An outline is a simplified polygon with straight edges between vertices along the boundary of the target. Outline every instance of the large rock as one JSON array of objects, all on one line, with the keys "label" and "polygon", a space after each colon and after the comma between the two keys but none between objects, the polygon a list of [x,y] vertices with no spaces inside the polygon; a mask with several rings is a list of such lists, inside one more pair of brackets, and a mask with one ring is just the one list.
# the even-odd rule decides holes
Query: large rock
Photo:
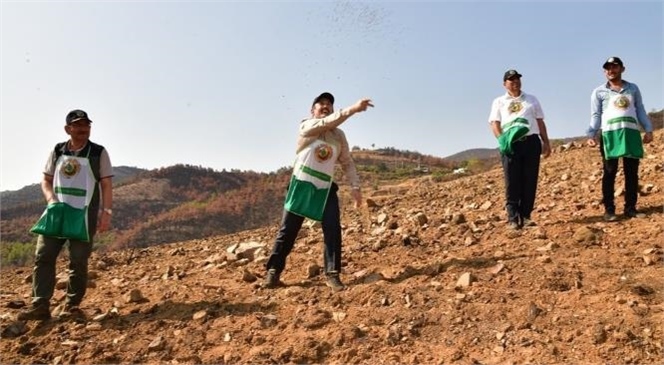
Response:
[{"label": "large rock", "polygon": [[253,261],[257,258],[259,253],[264,253],[265,249],[265,244],[257,242],[243,242],[230,246],[227,250],[227,252],[235,255],[238,260],[245,259]]}]

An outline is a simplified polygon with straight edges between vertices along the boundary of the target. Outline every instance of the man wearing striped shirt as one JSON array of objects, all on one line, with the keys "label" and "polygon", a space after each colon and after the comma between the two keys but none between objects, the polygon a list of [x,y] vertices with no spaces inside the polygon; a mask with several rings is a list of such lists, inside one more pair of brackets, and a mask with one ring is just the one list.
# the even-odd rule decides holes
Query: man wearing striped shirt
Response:
[{"label": "man wearing striped shirt", "polygon": [[[637,85],[622,79],[622,75],[625,70],[622,60],[617,57],[610,57],[603,65],[604,72],[607,82],[594,89],[591,95],[591,119],[587,134],[588,139],[587,144],[592,147],[599,145],[600,152],[603,160],[602,192],[605,211],[604,221],[614,221],[618,219],[615,213],[614,188],[619,159],[623,158],[623,167],[625,183],[624,214],[626,218],[641,218],[645,215],[637,211],[636,206],[638,194],[638,177],[639,159],[644,156],[643,144],[651,142],[653,138],[653,128],[644,107],[640,91]],[[639,126],[646,132],[642,139]]]}]

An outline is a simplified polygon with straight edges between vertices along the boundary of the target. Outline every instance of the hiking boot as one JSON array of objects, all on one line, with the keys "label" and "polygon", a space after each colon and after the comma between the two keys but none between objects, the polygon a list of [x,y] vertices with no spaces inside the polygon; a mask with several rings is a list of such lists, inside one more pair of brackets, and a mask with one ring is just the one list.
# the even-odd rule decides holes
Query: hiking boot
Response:
[{"label": "hiking boot", "polygon": [[282,286],[284,286],[283,282],[280,281],[279,274],[278,275],[275,269],[269,269],[266,276],[265,281],[263,285],[264,288],[276,288]]},{"label": "hiking boot", "polygon": [[618,217],[612,212],[606,212],[603,217],[604,221],[609,222],[613,222],[618,220]]},{"label": "hiking boot", "polygon": [[637,211],[636,209],[632,208],[631,209],[627,209],[624,214],[626,218],[645,218],[646,215],[643,213]]},{"label": "hiking boot", "polygon": [[326,281],[326,285],[332,289],[335,292],[341,291],[345,289],[345,285],[341,282],[339,274],[329,274],[331,275],[327,275]]},{"label": "hiking boot", "polygon": [[21,321],[33,320],[37,320],[42,321],[47,320],[51,318],[50,310],[48,305],[38,305],[33,307],[18,314],[17,319]]}]

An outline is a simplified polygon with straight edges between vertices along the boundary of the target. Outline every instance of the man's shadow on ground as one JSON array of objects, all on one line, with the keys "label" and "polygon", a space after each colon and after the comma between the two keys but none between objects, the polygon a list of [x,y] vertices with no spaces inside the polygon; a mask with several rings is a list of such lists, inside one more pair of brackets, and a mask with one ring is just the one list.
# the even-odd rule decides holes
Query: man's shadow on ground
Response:
[{"label": "man's shadow on ground", "polygon": [[608,223],[615,223],[632,219],[647,219],[654,215],[660,215],[664,214],[664,206],[650,206],[639,209],[639,212],[644,214],[647,216],[643,218],[632,218],[626,217],[623,213],[619,214],[616,214],[618,218],[617,220],[612,222],[608,222],[604,221],[603,214],[596,216],[588,216],[575,219],[568,221],[571,223],[576,223],[587,224],[603,222]]},{"label": "man's shadow on ground", "polygon": [[[205,317],[212,319],[229,315],[240,316],[255,316],[260,319],[263,314],[275,312],[276,304],[257,301],[251,302],[234,303],[218,301],[179,302],[168,300],[157,304],[147,306],[133,312],[119,315],[110,315],[105,319],[98,321],[104,329],[112,328],[118,330],[123,330],[134,327],[136,323],[150,321],[171,321],[192,322],[194,314],[200,311],[206,311]],[[53,328],[69,321],[55,318],[49,320],[38,322],[30,332],[31,336],[44,336],[49,334]],[[81,323],[92,323],[93,321],[90,315],[86,314],[85,319],[74,321]]]}]

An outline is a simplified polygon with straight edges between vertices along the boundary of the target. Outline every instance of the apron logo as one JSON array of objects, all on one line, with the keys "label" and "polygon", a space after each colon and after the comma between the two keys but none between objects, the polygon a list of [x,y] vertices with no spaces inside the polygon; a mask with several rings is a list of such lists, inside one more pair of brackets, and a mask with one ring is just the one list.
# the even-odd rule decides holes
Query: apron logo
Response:
[{"label": "apron logo", "polygon": [[331,146],[327,144],[322,144],[318,146],[317,146],[314,152],[315,157],[318,162],[324,162],[328,160],[332,157],[333,151]]},{"label": "apron logo", "polygon": [[522,103],[519,101],[513,101],[509,104],[508,109],[510,113],[516,113],[522,110],[523,108]]},{"label": "apron logo", "polygon": [[619,96],[614,102],[614,106],[620,109],[626,109],[629,107],[630,103],[629,99],[627,97],[623,96]]},{"label": "apron logo", "polygon": [[65,177],[70,178],[74,176],[79,172],[81,168],[80,164],[77,160],[73,159],[69,159],[62,165],[61,170],[62,174],[63,173]]}]

